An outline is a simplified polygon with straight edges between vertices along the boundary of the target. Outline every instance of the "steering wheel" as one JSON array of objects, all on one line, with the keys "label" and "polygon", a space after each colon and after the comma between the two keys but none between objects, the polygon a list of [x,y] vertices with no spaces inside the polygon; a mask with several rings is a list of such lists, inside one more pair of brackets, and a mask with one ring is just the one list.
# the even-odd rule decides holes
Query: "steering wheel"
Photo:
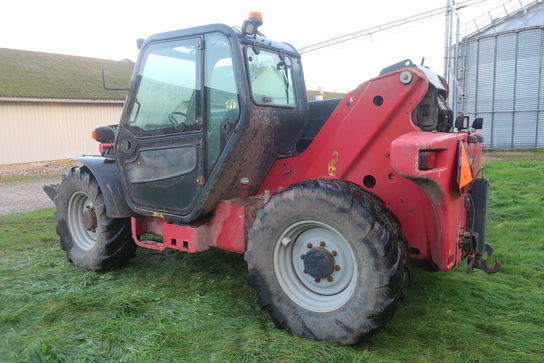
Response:
[{"label": "steering wheel", "polygon": [[187,114],[182,112],[176,111],[175,112],[171,112],[168,116],[168,121],[172,124],[173,124],[176,129],[180,129],[182,132],[185,128],[186,124],[182,121],[177,119],[176,116],[182,116],[184,121],[187,117]]}]

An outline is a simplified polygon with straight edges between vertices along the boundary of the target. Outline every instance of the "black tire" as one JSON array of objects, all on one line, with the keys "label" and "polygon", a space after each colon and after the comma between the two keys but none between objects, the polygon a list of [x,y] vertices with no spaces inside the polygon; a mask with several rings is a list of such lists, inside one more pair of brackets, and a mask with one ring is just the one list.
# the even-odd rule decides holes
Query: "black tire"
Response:
[{"label": "black tire", "polygon": [[[86,167],[72,167],[68,172],[64,173],[55,198],[56,209],[57,233],[60,237],[61,246],[66,253],[68,260],[81,269],[95,271],[102,271],[122,266],[135,256],[136,245],[131,238],[130,218],[122,218],[116,219],[106,216],[106,209],[101,190],[96,180]],[[86,228],[79,225],[80,219],[76,216],[69,222],[70,210],[75,210],[70,205],[71,201],[77,207],[76,203],[88,203],[92,208],[96,217],[96,227],[93,232],[88,234],[90,239],[87,239],[80,228]],[[78,233],[84,238],[77,238]],[[72,232],[69,225],[73,225]]]},{"label": "black tire", "polygon": [[[257,212],[255,221],[248,233],[248,245],[245,258],[248,263],[250,283],[256,290],[260,305],[270,313],[278,327],[287,329],[296,336],[351,345],[360,342],[364,337],[382,327],[392,316],[398,302],[404,293],[408,279],[405,244],[400,232],[398,224],[379,200],[354,185],[340,181],[316,180],[295,185],[288,189],[275,195]],[[317,293],[312,290],[326,287],[315,287],[307,282],[308,272],[304,263],[304,274],[299,272],[300,267],[280,267],[281,255],[292,253],[293,266],[297,264],[296,248],[308,248],[305,263],[310,264],[310,251],[324,250],[317,247],[311,247],[302,236],[303,232],[289,240],[287,233],[298,233],[294,226],[307,226],[312,233],[324,233],[328,230],[323,226],[330,226],[330,236],[342,236],[335,243],[348,243],[345,254],[352,254],[354,266],[347,288],[338,292],[338,303],[335,296]],[[340,252],[328,251],[334,257],[333,264],[339,263]],[[295,271],[293,287],[289,287],[289,271]],[[336,272],[332,272],[327,283],[331,284],[343,278],[333,279]],[[320,246],[329,246],[330,242],[321,241]],[[283,248],[291,248],[291,252],[283,252]],[[314,279],[319,284],[326,280]]]}]

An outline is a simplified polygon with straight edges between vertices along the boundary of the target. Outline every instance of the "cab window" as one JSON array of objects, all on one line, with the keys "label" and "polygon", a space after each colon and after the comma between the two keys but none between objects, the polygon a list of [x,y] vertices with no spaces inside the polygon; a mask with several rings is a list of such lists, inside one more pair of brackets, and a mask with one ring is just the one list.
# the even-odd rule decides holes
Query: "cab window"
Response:
[{"label": "cab window", "polygon": [[293,86],[292,63],[290,58],[286,56],[281,58],[279,54],[264,50],[255,50],[249,46],[246,52],[250,84],[252,96],[255,103],[263,105],[283,106],[292,107],[296,106],[296,98]]},{"label": "cab window", "polygon": [[213,168],[228,139],[229,134],[228,130],[234,129],[239,118],[240,112],[238,92],[237,92],[234,69],[232,61],[230,44],[228,40],[224,35],[218,33],[206,34],[205,71],[206,115],[207,129],[206,133],[207,143],[207,169],[209,174]]},{"label": "cab window", "polygon": [[136,79],[134,94],[131,99],[129,111],[125,120],[125,126],[137,134],[159,134],[198,130],[200,126],[197,122],[200,88],[198,73],[199,67],[199,58],[197,48],[198,39],[185,40],[152,45],[147,50]]}]

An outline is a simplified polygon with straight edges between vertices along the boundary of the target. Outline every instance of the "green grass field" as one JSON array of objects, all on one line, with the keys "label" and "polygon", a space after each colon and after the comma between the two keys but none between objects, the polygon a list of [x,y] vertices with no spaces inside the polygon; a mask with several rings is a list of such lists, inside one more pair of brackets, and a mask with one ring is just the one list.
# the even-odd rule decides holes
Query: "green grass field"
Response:
[{"label": "green grass field", "polygon": [[135,259],[124,269],[107,273],[91,273],[80,271],[67,262],[56,235],[52,209],[0,218],[0,361],[203,361],[428,362],[544,362],[544,176],[544,162],[487,162],[486,175],[492,179],[490,214],[488,237],[503,265],[501,273],[489,276],[478,270],[470,276],[464,273],[464,263],[452,271],[433,273],[412,269],[412,281],[404,301],[388,326],[357,347],[349,347],[301,339],[275,328],[269,316],[258,308],[254,292],[246,282],[247,272],[242,256],[220,251],[211,251],[196,255],[172,251],[164,253],[140,249]]}]

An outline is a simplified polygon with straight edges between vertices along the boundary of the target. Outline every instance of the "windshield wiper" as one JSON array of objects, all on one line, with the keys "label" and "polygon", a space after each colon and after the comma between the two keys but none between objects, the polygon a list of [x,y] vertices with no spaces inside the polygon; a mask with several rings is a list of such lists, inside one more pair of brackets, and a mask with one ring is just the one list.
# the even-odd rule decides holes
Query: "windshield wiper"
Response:
[{"label": "windshield wiper", "polygon": [[288,71],[288,67],[285,61],[280,61],[277,65],[277,69],[279,70],[283,77],[285,93],[286,97],[286,104],[289,104],[289,88]]}]

